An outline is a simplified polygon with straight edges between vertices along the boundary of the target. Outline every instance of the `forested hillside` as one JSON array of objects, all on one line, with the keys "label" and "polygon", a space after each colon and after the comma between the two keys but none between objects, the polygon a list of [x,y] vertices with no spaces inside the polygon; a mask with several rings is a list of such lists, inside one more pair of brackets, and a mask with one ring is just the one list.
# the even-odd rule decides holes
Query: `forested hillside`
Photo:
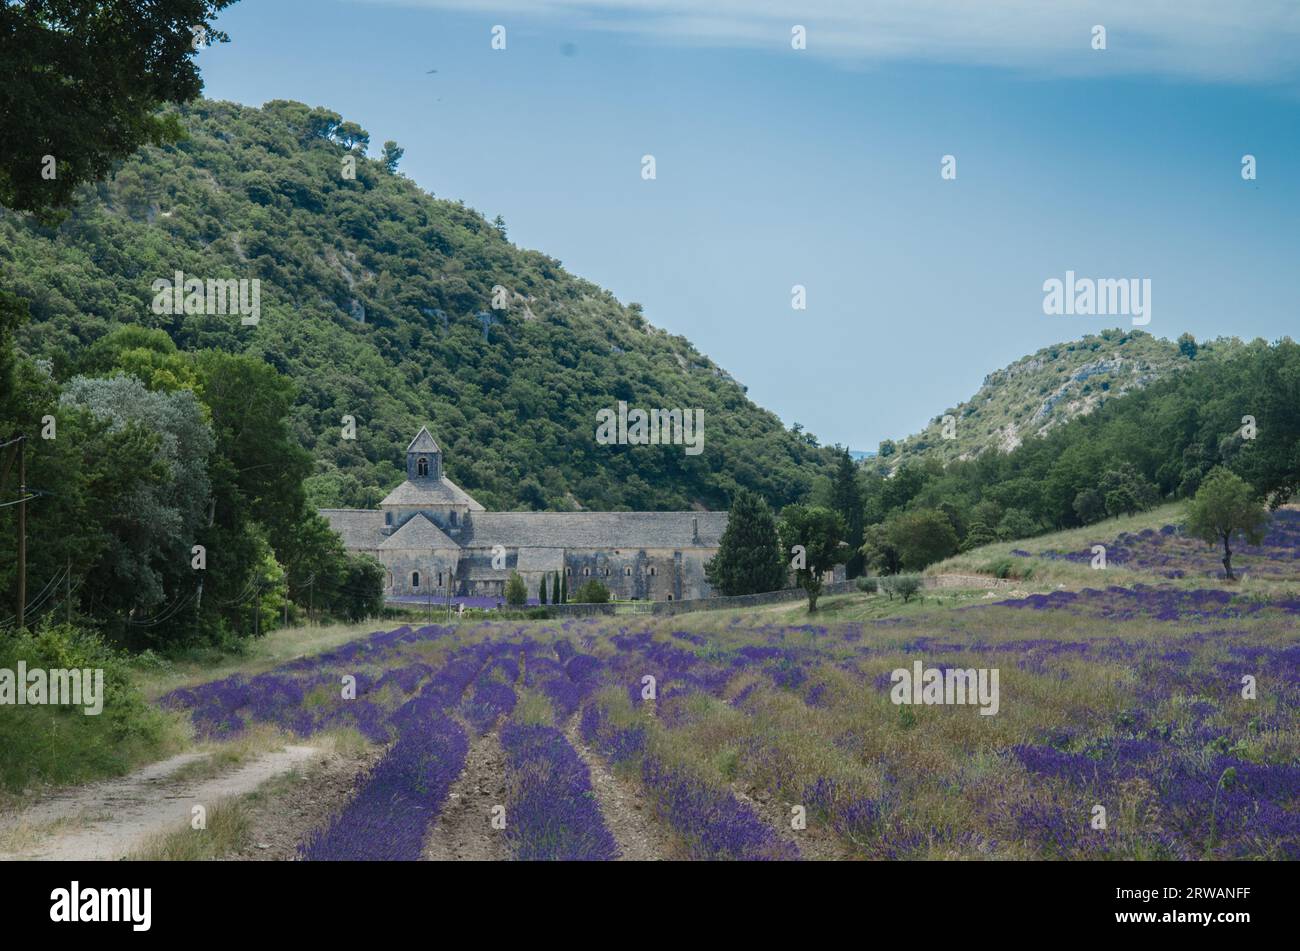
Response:
[{"label": "forested hillside", "polygon": [[[1141,388],[1192,365],[1193,358],[1204,362],[1234,352],[1241,343],[1229,338],[1198,345],[1186,334],[1176,343],[1136,330],[1106,329],[1100,333],[1046,347],[986,376],[978,392],[970,399],[937,415],[923,431],[899,442],[887,441],[881,447],[881,460],[893,469],[906,460],[936,459],[944,463],[975,458],[985,452],[1010,452],[1022,443],[1043,436],[1072,419],[1093,412],[1109,400]],[[945,437],[944,415],[953,417]]]},{"label": "forested hillside", "polygon": [[[735,486],[754,488],[778,506],[801,497],[818,471],[829,471],[829,453],[748,400],[743,387],[683,339],[654,328],[637,307],[569,274],[551,257],[511,245],[502,222],[491,223],[464,205],[431,197],[396,171],[400,151],[394,143],[379,160],[364,157],[369,134],[333,113],[294,102],[272,102],[260,109],[201,99],[177,113],[188,137],[172,147],[146,146],[105,181],[84,189],[78,205],[57,229],[0,210],[0,282],[27,300],[32,319],[17,331],[18,348],[48,361],[57,380],[107,371],[94,346],[116,326],[134,324],[165,331],[182,352],[217,350],[259,357],[296,384],[290,434],[314,455],[307,497],[319,506],[371,506],[400,479],[400,452],[420,425],[429,423],[445,451],[449,475],[490,508],[724,508]],[[704,409],[705,452],[688,457],[680,447],[601,446],[594,443],[595,413],[621,399],[633,406]],[[260,322],[244,326],[237,315],[154,314],[152,283],[179,271],[188,279],[260,279]],[[345,415],[356,419],[356,440],[343,438]],[[355,178],[344,175],[348,158],[355,158]]]},{"label": "forested hillside", "polygon": [[[1150,508],[1163,501],[1192,498],[1217,467],[1229,470],[1247,482],[1253,495],[1275,507],[1293,499],[1300,490],[1300,346],[1288,338],[1270,344],[1261,340],[1232,345],[1216,355],[1195,352],[1184,369],[1072,419],[1006,453],[986,452],[973,459],[942,464],[937,458],[906,461],[891,473],[881,463],[864,466],[860,488],[868,567],[885,572],[920,568],[962,549],[1088,524]],[[831,499],[852,495],[852,490],[834,495],[822,482],[820,497],[841,511],[847,523],[854,511]]]}]

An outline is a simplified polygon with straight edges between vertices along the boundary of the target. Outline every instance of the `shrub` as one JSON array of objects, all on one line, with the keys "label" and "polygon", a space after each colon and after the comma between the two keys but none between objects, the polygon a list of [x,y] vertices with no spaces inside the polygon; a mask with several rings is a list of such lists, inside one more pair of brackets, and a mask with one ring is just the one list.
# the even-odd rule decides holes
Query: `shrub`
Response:
[{"label": "shrub", "polygon": [[167,738],[167,716],[146,702],[131,682],[127,659],[93,633],[74,626],[46,623],[36,631],[0,637],[0,669],[15,671],[20,660],[30,669],[103,670],[102,712],[87,716],[83,707],[44,705],[3,706],[0,720],[0,787],[19,792],[33,783],[70,784],[123,773],[139,763],[159,755]]},{"label": "shrub", "polygon": [[856,579],[856,586],[859,591],[873,594],[877,592],[878,588],[878,579],[874,577],[863,576]]},{"label": "shrub", "polygon": [[920,576],[915,574],[902,574],[895,576],[892,580],[892,589],[901,596],[906,603],[922,589],[922,580]]},{"label": "shrub", "polygon": [[1010,577],[1013,570],[1013,563],[1010,558],[1000,558],[986,564],[980,569],[981,573],[991,575],[996,578],[1003,579]]},{"label": "shrub", "polygon": [[610,593],[607,587],[597,580],[591,579],[580,586],[576,591],[572,600],[576,603],[608,603],[610,599]]},{"label": "shrub", "polygon": [[506,602],[512,606],[517,607],[525,605],[527,600],[527,591],[524,581],[517,572],[511,572],[505,586],[505,594]]}]

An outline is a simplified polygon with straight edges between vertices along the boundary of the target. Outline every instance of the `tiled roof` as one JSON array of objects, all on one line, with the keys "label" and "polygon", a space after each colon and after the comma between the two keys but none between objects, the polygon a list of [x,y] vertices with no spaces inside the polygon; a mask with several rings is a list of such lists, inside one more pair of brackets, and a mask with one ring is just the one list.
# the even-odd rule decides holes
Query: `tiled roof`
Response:
[{"label": "tiled roof", "polygon": [[442,452],[431,435],[426,427],[422,427],[407,448],[406,453],[417,452]]},{"label": "tiled roof", "polygon": [[353,550],[377,550],[385,538],[382,532],[384,525],[384,513],[376,510],[342,509],[321,509],[320,513],[329,523],[332,529],[339,533],[346,548]]},{"label": "tiled roof", "polygon": [[394,533],[380,544],[379,548],[385,550],[414,550],[445,549],[459,550],[459,545],[445,534],[422,514],[416,514],[408,520]]},{"label": "tiled roof", "polygon": [[[497,544],[510,548],[602,548],[617,549],[717,547],[728,519],[725,512],[517,512],[509,513],[479,512],[468,517],[458,540],[463,547],[489,548]],[[692,528],[693,520],[698,520],[699,540],[693,540]]]},{"label": "tiled roof", "polygon": [[517,558],[517,570],[521,572],[542,572],[562,570],[564,566],[563,549],[559,548],[519,548]]},{"label": "tiled roof", "polygon": [[467,506],[469,510],[479,512],[484,511],[483,506],[444,476],[438,480],[429,479],[411,480],[405,481],[386,496],[381,502],[380,506],[456,505]]}]

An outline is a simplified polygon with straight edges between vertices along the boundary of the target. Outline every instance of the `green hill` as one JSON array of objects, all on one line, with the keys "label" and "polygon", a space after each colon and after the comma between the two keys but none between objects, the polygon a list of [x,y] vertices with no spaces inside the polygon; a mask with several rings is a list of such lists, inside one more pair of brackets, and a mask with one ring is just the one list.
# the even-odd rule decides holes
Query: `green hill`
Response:
[{"label": "green hill", "polygon": [[[881,461],[892,468],[906,460],[938,459],[943,462],[972,459],[988,451],[1008,452],[1031,438],[1044,435],[1073,418],[1091,413],[1110,399],[1141,388],[1193,364],[1176,343],[1139,331],[1110,330],[1046,347],[986,376],[978,392],[969,400],[936,416],[922,432],[894,444],[882,444]],[[1203,361],[1209,356],[1220,356],[1240,346],[1239,341],[1222,339],[1200,346],[1195,358]],[[944,415],[953,416],[952,438],[944,438]]]},{"label": "green hill", "polygon": [[[429,422],[446,453],[449,475],[490,508],[682,509],[724,507],[736,486],[753,488],[778,505],[800,498],[831,454],[747,399],[744,388],[687,341],[651,326],[638,307],[566,272],[555,258],[509,244],[503,227],[459,203],[436,199],[378,160],[364,157],[367,133],[326,110],[278,100],[259,109],[201,100],[178,112],[189,137],[172,148],[145,147],[104,183],[83,190],[77,209],[55,230],[0,209],[0,281],[29,301],[33,320],[18,334],[19,346],[65,379],[85,367],[89,348],[117,325],[137,324],[164,329],[182,350],[216,349],[258,355],[297,383],[293,428],[317,463],[307,491],[318,506],[370,506],[401,479],[399,453],[419,426]],[[621,400],[643,408],[699,408],[705,412],[705,451],[688,457],[681,446],[602,446],[595,443],[596,412]],[[179,272],[204,279],[260,279],[261,322],[244,327],[237,316],[154,314],[151,284]],[[341,438],[345,415],[356,418],[357,439]],[[357,156],[354,180],[341,173],[347,156]],[[493,308],[494,287],[504,288],[505,308]]]}]

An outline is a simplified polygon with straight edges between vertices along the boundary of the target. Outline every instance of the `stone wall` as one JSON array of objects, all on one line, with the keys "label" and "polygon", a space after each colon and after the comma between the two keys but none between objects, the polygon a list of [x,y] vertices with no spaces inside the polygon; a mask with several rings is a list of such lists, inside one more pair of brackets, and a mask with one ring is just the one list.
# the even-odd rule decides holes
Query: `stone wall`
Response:
[{"label": "stone wall", "polygon": [[[658,616],[670,616],[704,610],[739,609],[777,603],[806,600],[806,592],[801,588],[791,588],[778,591],[758,594],[728,597],[723,596],[677,601],[648,601],[614,604],[579,604],[545,605],[546,609],[553,612],[557,617],[582,617],[621,614],[642,614]],[[855,591],[853,582],[835,582],[824,585],[821,597]]]},{"label": "stone wall", "polygon": [[704,564],[716,553],[715,549],[701,548],[684,550],[628,549],[570,549],[565,552],[568,589],[571,596],[583,583],[593,579],[605,584],[615,599],[625,601],[675,602],[692,599],[709,598],[712,590],[704,575]]}]

